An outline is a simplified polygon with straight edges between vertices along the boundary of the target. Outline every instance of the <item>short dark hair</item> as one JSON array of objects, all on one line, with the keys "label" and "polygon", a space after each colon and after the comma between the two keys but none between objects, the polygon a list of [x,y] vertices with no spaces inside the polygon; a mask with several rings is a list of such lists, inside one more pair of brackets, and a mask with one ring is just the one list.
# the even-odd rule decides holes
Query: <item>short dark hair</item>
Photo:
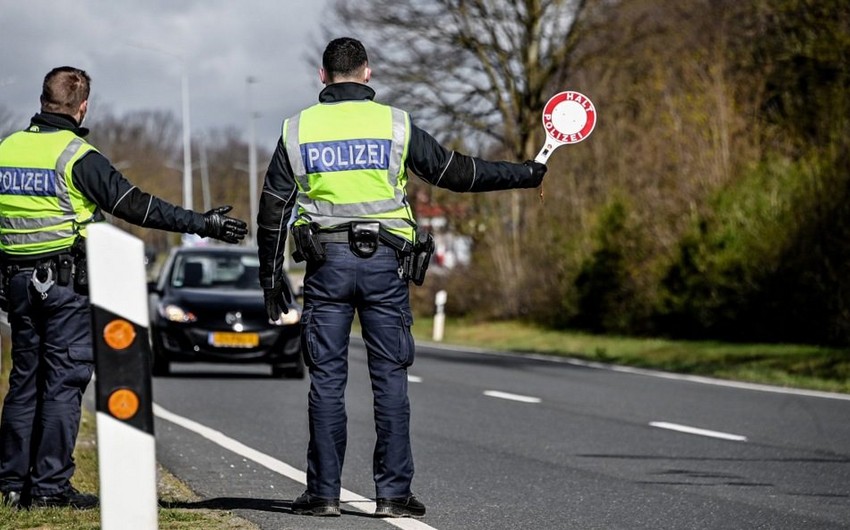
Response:
[{"label": "short dark hair", "polygon": [[89,98],[91,78],[84,70],[68,66],[53,68],[44,78],[42,93],[40,98],[42,111],[74,115],[79,109],[81,103]]},{"label": "short dark hair", "polygon": [[323,54],[322,61],[323,68],[331,81],[339,77],[347,77],[357,73],[362,68],[366,66],[368,62],[368,57],[365,48],[361,42],[353,38],[347,37],[335,39],[329,42]]}]

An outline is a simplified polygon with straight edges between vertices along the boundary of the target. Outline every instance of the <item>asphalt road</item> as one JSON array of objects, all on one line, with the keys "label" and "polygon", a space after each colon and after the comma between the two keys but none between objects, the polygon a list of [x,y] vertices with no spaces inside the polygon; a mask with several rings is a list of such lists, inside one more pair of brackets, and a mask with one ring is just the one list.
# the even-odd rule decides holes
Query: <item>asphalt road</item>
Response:
[{"label": "asphalt road", "polygon": [[[414,491],[429,508],[423,520],[393,520],[401,528],[476,529],[793,529],[850,528],[850,396],[823,397],[731,387],[512,356],[491,355],[420,345],[410,375],[413,447],[416,464]],[[343,478],[343,516],[336,519],[296,516],[289,512],[289,502],[303,491],[307,438],[306,400],[309,382],[271,379],[266,368],[178,364],[172,377],[154,379],[158,460],[190,484],[205,500],[193,505],[231,510],[267,529],[292,528],[354,529],[393,528],[389,522],[368,517],[372,495],[371,456],[375,438],[365,354],[358,340],[352,342],[347,400],[349,440]]]}]

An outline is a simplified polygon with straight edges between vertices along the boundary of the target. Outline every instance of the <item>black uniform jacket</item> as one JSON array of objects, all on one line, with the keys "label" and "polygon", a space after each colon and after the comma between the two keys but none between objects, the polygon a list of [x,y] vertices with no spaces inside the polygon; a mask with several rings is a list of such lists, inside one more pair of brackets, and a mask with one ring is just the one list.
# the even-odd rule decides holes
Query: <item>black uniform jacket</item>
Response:
[{"label": "black uniform jacket", "polygon": [[[457,192],[477,192],[518,188],[536,187],[540,181],[532,181],[530,169],[522,164],[503,162],[492,162],[467,156],[444,148],[430,135],[411,123],[411,136],[408,150],[407,169],[431,184]],[[283,255],[287,229],[296,199],[297,188],[282,138],[278,142],[266,175],[258,212],[257,225],[260,265],[260,280],[263,288],[271,288],[283,275]],[[320,92],[319,101],[325,103],[358,100],[374,100],[375,91],[363,84],[346,82],[328,85]]]},{"label": "black uniform jacket", "polygon": [[[102,211],[135,225],[178,232],[199,233],[205,226],[203,214],[179,207],[142,191],[128,181],[119,171],[114,168],[106,157],[97,151],[90,151],[77,161],[73,168],[72,178],[75,186]],[[60,130],[69,130],[84,138],[89,132],[88,128],[79,127],[74,118],[66,115],[43,112],[35,115],[31,121],[31,126],[38,126],[41,131]],[[100,221],[105,219],[101,212],[97,212],[96,220]],[[39,256],[26,256],[30,259]]]}]

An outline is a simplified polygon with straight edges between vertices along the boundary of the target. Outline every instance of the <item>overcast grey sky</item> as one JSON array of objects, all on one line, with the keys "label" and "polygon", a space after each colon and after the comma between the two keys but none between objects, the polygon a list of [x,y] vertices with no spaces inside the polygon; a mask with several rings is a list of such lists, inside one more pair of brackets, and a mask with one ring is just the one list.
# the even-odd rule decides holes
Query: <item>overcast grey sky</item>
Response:
[{"label": "overcast grey sky", "polygon": [[191,126],[194,135],[210,128],[230,125],[248,131],[247,76],[257,78],[250,88],[254,108],[260,115],[257,121],[257,145],[273,150],[282,118],[316,101],[320,86],[316,65],[308,64],[307,57],[319,57],[324,44],[319,30],[327,0],[0,0],[0,103],[24,122],[39,109],[38,98],[44,74],[55,66],[70,65],[87,70],[93,79],[90,116],[107,106],[120,115],[128,110],[165,109],[181,117],[181,61],[174,56],[185,58],[190,90]]}]

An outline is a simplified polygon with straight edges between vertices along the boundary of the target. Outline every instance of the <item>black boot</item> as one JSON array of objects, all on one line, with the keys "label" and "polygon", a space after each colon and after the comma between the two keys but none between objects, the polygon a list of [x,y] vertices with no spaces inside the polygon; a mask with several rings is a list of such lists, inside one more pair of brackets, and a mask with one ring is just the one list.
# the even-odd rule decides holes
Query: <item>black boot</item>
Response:
[{"label": "black boot", "polygon": [[75,488],[71,487],[67,490],[58,494],[39,496],[33,496],[31,503],[32,507],[71,507],[81,509],[87,509],[97,507],[99,503],[98,497],[94,495],[78,492]]},{"label": "black boot", "polygon": [[423,517],[426,512],[425,505],[418,500],[413,494],[406,497],[388,498],[377,498],[375,516],[378,517]]},{"label": "black boot", "polygon": [[11,490],[2,492],[2,504],[14,508],[22,508],[26,507],[21,491]]},{"label": "black boot", "polygon": [[340,516],[339,499],[330,499],[314,496],[307,492],[305,492],[291,503],[292,513],[300,515],[325,516]]}]

